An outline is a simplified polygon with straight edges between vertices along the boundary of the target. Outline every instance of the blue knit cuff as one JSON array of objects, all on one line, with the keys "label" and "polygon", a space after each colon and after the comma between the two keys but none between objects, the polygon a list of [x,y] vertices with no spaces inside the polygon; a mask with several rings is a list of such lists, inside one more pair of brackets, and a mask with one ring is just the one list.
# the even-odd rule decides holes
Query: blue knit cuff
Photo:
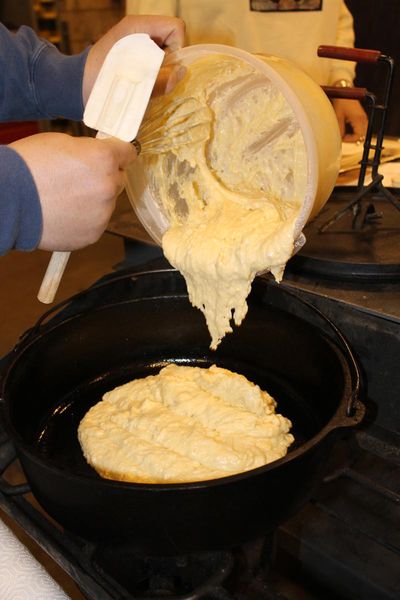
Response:
[{"label": "blue knit cuff", "polygon": [[37,189],[30,171],[25,162],[18,153],[8,146],[0,146],[0,254],[4,254],[11,249],[26,250],[26,251],[35,249],[39,243],[42,233],[42,212]]}]

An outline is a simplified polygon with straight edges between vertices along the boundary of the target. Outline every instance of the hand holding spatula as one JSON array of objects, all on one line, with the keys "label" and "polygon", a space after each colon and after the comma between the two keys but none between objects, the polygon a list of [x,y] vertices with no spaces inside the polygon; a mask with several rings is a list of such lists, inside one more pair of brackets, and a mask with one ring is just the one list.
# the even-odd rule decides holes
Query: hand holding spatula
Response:
[{"label": "hand holding spatula", "polygon": [[[133,140],[136,136],[149,100],[156,79],[164,57],[164,52],[150,38],[147,34],[132,34],[120,39],[109,51],[100,70],[88,100],[84,115],[84,121],[86,125],[98,131],[97,137],[101,138],[113,136],[128,142]],[[40,301],[46,303],[52,302],[56,293],[70,254],[69,252],[54,252],[50,261],[38,295]]]}]

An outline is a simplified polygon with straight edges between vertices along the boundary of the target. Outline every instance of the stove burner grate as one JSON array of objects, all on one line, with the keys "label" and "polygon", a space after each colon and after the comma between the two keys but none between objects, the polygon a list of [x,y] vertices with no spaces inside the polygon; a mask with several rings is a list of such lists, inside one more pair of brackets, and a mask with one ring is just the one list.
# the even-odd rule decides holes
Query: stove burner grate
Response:
[{"label": "stove burner grate", "polygon": [[212,552],[180,557],[141,557],[131,552],[129,548],[108,546],[104,547],[98,546],[92,556],[92,563],[95,569],[101,576],[106,578],[110,576],[130,592],[132,598],[139,600],[153,600],[161,598],[173,598],[181,600],[193,600],[203,598],[223,598],[228,600],[229,596],[222,588],[233,567],[233,557],[231,552]]},{"label": "stove burner grate", "polygon": [[[321,234],[319,226],[348,204],[356,193],[355,187],[337,187],[334,190],[328,202],[318,215],[304,229],[306,243],[300,251],[290,259],[287,265],[287,272],[314,279],[325,279],[333,281],[346,281],[361,283],[392,283],[400,281],[400,211],[390,204],[386,205],[379,223],[370,224],[368,228],[358,230],[352,229],[352,215],[348,210],[341,220],[334,223],[330,229]],[[366,198],[380,212],[382,204],[382,197],[371,195]]]},{"label": "stove burner grate", "polygon": [[[393,84],[394,74],[394,62],[392,58],[376,50],[346,49],[342,56],[340,47],[319,46],[318,56],[343,60],[355,60],[359,63],[373,64],[387,69],[382,103],[378,103],[376,96],[364,88],[345,88],[325,87],[326,94],[332,98],[345,98],[362,99],[366,101],[368,117],[368,125],[364,142],[363,154],[360,164],[360,170],[356,193],[350,202],[336,211],[329,219],[319,226],[318,233],[323,233],[348,213],[352,212],[352,229],[356,231],[362,230],[371,223],[377,223],[383,216],[375,210],[374,204],[368,203],[368,196],[373,192],[380,194],[382,199],[400,212],[400,203],[394,194],[383,185],[383,177],[379,172],[387,116]],[[365,178],[368,167],[371,167],[371,183],[365,186]],[[371,142],[375,127],[377,130],[375,143]]]}]

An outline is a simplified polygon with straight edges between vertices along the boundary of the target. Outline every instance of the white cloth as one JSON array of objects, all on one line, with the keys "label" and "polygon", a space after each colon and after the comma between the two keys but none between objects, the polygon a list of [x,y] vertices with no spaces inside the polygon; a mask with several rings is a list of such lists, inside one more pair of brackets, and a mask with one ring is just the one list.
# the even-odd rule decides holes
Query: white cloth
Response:
[{"label": "white cloth", "polygon": [[37,560],[33,556],[0,518],[0,600],[68,600],[68,597]]},{"label": "white cloth", "polygon": [[355,66],[353,62],[329,60],[317,57],[317,49],[320,44],[352,47],[354,43],[353,18],[342,0],[323,0],[321,10],[285,12],[263,12],[250,10],[250,0],[126,0],[127,14],[153,14],[179,16],[184,19],[187,29],[187,44],[218,43],[235,46],[252,53],[264,53],[286,58],[301,68],[320,85],[331,84],[341,79],[352,81],[354,77]]}]

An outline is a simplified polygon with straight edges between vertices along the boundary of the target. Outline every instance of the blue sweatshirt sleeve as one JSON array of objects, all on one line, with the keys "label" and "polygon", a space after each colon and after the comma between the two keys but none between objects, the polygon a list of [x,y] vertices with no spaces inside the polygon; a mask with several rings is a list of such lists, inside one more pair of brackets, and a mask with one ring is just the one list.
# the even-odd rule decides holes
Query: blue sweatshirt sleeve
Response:
[{"label": "blue sweatshirt sleeve", "polygon": [[37,37],[33,30],[23,25],[16,33],[12,33],[0,23],[0,121],[25,120],[62,117],[75,120],[81,120],[83,115],[82,85],[83,73],[88,51],[72,56],[63,55],[57,48],[48,42]]},{"label": "blue sweatshirt sleeve", "polygon": [[[61,117],[77,120],[82,119],[83,111],[82,88],[83,73],[88,51],[74,56],[63,55],[51,44],[37,37],[33,30],[24,26],[19,29],[17,33],[12,33],[0,24],[0,121],[14,121]],[[31,173],[23,159],[10,147],[0,145],[0,255],[12,249],[31,250],[38,246],[42,232],[42,213],[37,189]]]},{"label": "blue sweatshirt sleeve", "polygon": [[30,171],[25,162],[12,148],[5,146],[0,146],[0,181],[1,185],[0,196],[0,255],[5,254],[9,249],[26,250],[33,250],[39,243],[42,231],[42,214],[37,189]]}]

